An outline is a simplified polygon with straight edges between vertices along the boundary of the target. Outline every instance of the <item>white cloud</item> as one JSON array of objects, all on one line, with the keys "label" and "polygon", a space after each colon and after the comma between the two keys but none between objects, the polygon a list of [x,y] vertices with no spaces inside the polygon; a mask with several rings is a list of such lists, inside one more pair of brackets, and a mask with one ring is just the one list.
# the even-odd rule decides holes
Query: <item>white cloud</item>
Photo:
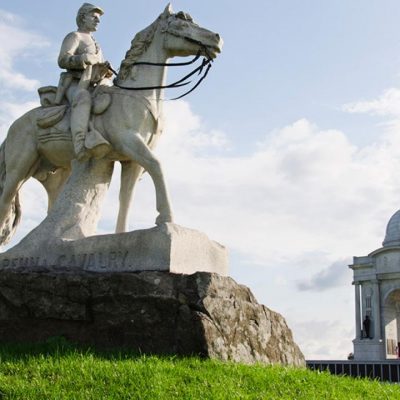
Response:
[{"label": "white cloud", "polygon": [[300,280],[296,285],[299,290],[304,291],[323,291],[327,289],[331,289],[335,288],[339,286],[348,286],[351,281],[351,277],[352,275],[347,266],[353,261],[349,258],[350,259],[341,259],[333,263],[328,267],[318,272],[314,275],[305,279]]},{"label": "white cloud", "polygon": [[0,10],[0,37],[6,39],[0,41],[0,89],[4,88],[19,89],[31,91],[36,89],[39,85],[38,81],[28,77],[15,69],[15,61],[20,60],[36,49],[48,46],[49,42],[39,34],[32,32],[24,28],[21,18],[10,13]]},{"label": "white cloud", "polygon": [[[330,255],[325,266],[342,257],[349,257],[353,252],[366,251],[377,244],[377,232],[383,236],[383,226],[388,217],[396,209],[396,200],[400,195],[400,182],[397,172],[400,159],[400,151],[386,143],[381,143],[359,148],[351,144],[342,132],[335,130],[322,130],[304,119],[267,135],[251,156],[232,156],[220,146],[221,152],[213,157],[207,156],[187,145],[187,133],[175,131],[171,135],[168,129],[160,143],[160,153],[173,190],[173,199],[177,215],[177,222],[186,225],[196,226],[261,264],[283,262],[293,262],[308,253],[322,250]],[[191,121],[192,115],[183,114],[181,106],[168,105],[168,122],[172,119],[176,125],[185,126],[186,121]],[[201,132],[202,128],[197,126],[197,131]]]},{"label": "white cloud", "polygon": [[182,154],[185,152],[191,155],[202,151],[202,156],[206,156],[211,149],[227,150],[231,146],[228,138],[225,133],[215,130],[205,130],[201,118],[193,113],[188,103],[184,101],[166,102],[165,107],[167,116],[165,133],[161,140],[165,153]]},{"label": "white cloud", "polygon": [[345,360],[349,353],[353,351],[351,342],[354,338],[353,329],[344,323],[339,319],[326,319],[324,320],[308,320],[299,322],[293,325],[293,329],[295,330],[296,338],[301,345],[301,348],[307,359],[312,360],[323,360],[336,359]]},{"label": "white cloud", "polygon": [[373,100],[365,101],[359,101],[347,104],[343,106],[344,111],[352,113],[369,113],[375,115],[400,117],[400,89],[394,88],[389,88],[378,98]]}]

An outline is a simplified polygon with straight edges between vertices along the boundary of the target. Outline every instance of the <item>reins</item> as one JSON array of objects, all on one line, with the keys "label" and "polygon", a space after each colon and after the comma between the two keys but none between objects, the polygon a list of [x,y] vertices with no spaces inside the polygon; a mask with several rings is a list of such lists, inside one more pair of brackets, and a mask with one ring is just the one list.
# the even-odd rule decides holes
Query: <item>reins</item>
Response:
[{"label": "reins", "polygon": [[197,55],[192,60],[187,62],[169,63],[136,62],[132,63],[132,67],[139,65],[145,65],[159,67],[168,67],[185,66],[193,64],[201,57],[202,49],[206,55],[206,56],[202,61],[200,65],[182,78],[170,84],[157,86],[139,87],[129,87],[120,85],[117,81],[118,73],[110,67],[109,69],[116,75],[116,77],[113,82],[116,87],[127,90],[138,91],[143,90],[162,89],[177,88],[185,86],[191,83],[193,81],[186,81],[191,77],[197,73],[200,77],[191,89],[179,96],[171,99],[172,100],[181,99],[196,89],[206,77],[212,65],[213,59],[209,54],[205,45],[198,41],[186,37],[186,39],[200,45]]}]

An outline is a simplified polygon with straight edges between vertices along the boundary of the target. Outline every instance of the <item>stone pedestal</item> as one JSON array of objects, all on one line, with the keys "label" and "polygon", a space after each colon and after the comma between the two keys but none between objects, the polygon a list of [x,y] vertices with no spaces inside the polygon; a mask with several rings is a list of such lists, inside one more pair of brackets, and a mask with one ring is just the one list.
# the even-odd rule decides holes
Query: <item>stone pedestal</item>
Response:
[{"label": "stone pedestal", "polygon": [[354,350],[354,360],[359,361],[372,361],[385,360],[386,356],[385,345],[383,341],[378,339],[370,339],[364,338],[366,339],[357,339],[353,340]]},{"label": "stone pedestal", "polygon": [[44,271],[48,269],[102,272],[145,271],[165,271],[189,274],[199,271],[219,273],[224,276],[228,274],[228,257],[226,248],[218,243],[211,240],[203,233],[174,224],[169,223],[152,228],[118,234],[100,235],[74,240],[49,239],[46,245],[38,245],[34,247],[19,245],[0,255],[0,270],[12,268],[36,270]]},{"label": "stone pedestal", "polygon": [[110,272],[99,273],[80,271],[57,271],[37,272],[7,269],[0,273],[0,342],[30,342],[43,341],[55,336],[62,336],[71,341],[101,348],[129,348],[142,353],[192,355],[249,363],[259,362],[301,366],[305,365],[303,355],[293,340],[291,332],[282,316],[257,303],[249,289],[234,282],[231,278],[209,273],[200,272],[192,275],[176,274],[165,272]]}]

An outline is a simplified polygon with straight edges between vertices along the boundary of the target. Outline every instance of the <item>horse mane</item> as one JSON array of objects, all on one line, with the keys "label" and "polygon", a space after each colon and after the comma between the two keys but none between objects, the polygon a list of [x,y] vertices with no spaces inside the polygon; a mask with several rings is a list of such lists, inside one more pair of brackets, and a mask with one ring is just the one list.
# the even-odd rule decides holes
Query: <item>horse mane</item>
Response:
[{"label": "horse mane", "polygon": [[144,29],[136,34],[131,43],[130,49],[126,52],[125,59],[121,63],[120,70],[118,76],[121,80],[125,79],[129,76],[131,69],[132,64],[136,62],[141,55],[145,52],[151,43],[153,39],[161,18],[160,15],[154,22]]}]

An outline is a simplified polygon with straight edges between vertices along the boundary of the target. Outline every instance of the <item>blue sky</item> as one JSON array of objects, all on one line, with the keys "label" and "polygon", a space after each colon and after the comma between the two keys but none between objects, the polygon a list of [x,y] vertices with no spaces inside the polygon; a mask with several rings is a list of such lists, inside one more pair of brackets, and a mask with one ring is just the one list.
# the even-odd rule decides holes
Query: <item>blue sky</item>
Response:
[{"label": "blue sky", "polygon": [[[232,277],[252,289],[259,301],[284,315],[307,358],[344,358],[351,351],[354,334],[354,297],[348,265],[353,255],[364,255],[381,246],[388,218],[399,208],[400,190],[400,33],[399,28],[400,2],[388,0],[275,1],[257,0],[247,3],[224,0],[172,1],[174,9],[189,12],[200,25],[220,33],[224,40],[224,48],[203,85],[185,100],[166,104],[166,130],[157,152],[164,164],[178,224],[201,230],[228,247],[230,252]],[[61,41],[66,34],[75,29],[75,14],[82,1],[13,1],[0,1],[0,134],[3,139],[11,122],[37,103],[36,87],[57,83],[59,72],[56,61]],[[117,68],[135,33],[153,21],[167,4],[163,1],[104,1],[98,3],[106,12],[95,35],[107,59]],[[12,246],[45,216],[45,193],[35,182],[28,182],[22,190],[23,221]],[[130,221],[132,229],[152,226],[155,216],[152,183],[146,178],[140,184]],[[115,216],[118,180],[116,175],[105,205],[99,233],[112,232]]]}]

